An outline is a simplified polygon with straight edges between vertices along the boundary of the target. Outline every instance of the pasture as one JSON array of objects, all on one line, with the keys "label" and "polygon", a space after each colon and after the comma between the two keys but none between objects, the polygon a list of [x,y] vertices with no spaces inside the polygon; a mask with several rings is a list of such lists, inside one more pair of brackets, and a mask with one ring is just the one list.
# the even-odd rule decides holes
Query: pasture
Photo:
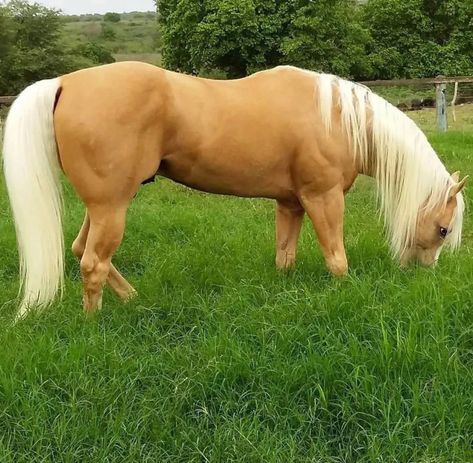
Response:
[{"label": "pasture", "polygon": [[87,43],[98,43],[112,53],[116,61],[135,60],[148,62],[154,64],[161,64],[161,32],[156,26],[156,15],[152,12],[142,13],[137,12],[133,13],[122,13],[120,22],[115,23],[104,20],[104,15],[63,16],[64,27],[61,32],[61,36],[65,43],[71,46]]},{"label": "pasture", "polygon": [[[102,312],[90,318],[83,315],[81,305],[79,266],[69,249],[83,219],[83,207],[65,182],[66,286],[63,299],[41,315],[12,326],[18,283],[18,262],[14,232],[2,177],[0,184],[0,345],[0,462],[285,462],[473,462],[473,245],[472,220],[467,209],[462,249],[456,254],[443,253],[436,269],[410,268],[402,271],[390,258],[376,210],[376,194],[372,179],[360,178],[347,198],[345,230],[350,276],[340,280],[328,275],[308,219],[304,224],[298,251],[298,269],[281,275],[274,268],[274,206],[270,201],[213,196],[192,191],[162,179],[141,189],[130,210],[124,241],[114,262],[140,293],[137,298],[124,305],[107,289]],[[420,123],[449,170],[473,174],[473,106],[457,108],[457,121],[446,135],[435,133],[434,110],[409,114]],[[466,188],[467,207],[471,205],[473,186]]]}]

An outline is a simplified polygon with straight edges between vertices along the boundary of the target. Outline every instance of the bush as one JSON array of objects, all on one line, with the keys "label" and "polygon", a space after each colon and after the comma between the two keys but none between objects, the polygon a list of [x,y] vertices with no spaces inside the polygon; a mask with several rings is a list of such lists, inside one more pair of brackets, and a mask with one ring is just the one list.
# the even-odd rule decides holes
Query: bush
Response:
[{"label": "bush", "polygon": [[121,18],[121,15],[118,13],[109,12],[104,15],[104,21],[106,22],[110,22],[115,23],[120,22]]},{"label": "bush", "polygon": [[373,38],[371,51],[368,58],[372,63],[373,77],[382,79],[423,77],[440,75],[467,74],[473,73],[473,58],[471,54],[473,47],[473,2],[465,2],[461,0],[369,0],[363,11],[363,19]]},{"label": "bush", "polygon": [[105,40],[112,40],[116,38],[116,33],[113,27],[109,24],[105,22],[101,24],[101,32],[100,37]]},{"label": "bush", "polygon": [[0,94],[15,94],[31,83],[46,78],[51,78],[81,68],[114,61],[113,57],[108,50],[99,44],[91,41],[71,47],[66,45],[61,37],[61,32],[63,24],[57,10],[47,8],[37,4],[31,4],[22,0],[15,0],[10,2],[5,6],[0,6]]},{"label": "bush", "polygon": [[96,42],[88,42],[88,43],[77,45],[73,50],[73,54],[82,57],[87,58],[94,65],[111,63],[115,61],[111,53],[105,48]]},{"label": "bush", "polygon": [[322,70],[361,80],[378,78],[425,77],[440,74],[473,74],[473,1],[460,0],[370,0],[363,2],[356,0],[303,0],[281,1],[253,0],[157,0],[162,37],[164,62],[167,67],[187,72],[220,70],[230,77],[243,76],[255,70],[288,63],[315,70]]}]

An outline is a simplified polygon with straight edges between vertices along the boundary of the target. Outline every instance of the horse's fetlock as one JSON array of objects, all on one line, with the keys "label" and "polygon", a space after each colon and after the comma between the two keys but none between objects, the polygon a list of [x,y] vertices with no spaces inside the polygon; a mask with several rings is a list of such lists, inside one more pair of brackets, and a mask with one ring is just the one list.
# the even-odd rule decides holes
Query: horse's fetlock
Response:
[{"label": "horse's fetlock", "polygon": [[336,254],[327,259],[327,265],[331,273],[336,276],[343,276],[347,275],[348,271],[348,263],[345,255]]}]

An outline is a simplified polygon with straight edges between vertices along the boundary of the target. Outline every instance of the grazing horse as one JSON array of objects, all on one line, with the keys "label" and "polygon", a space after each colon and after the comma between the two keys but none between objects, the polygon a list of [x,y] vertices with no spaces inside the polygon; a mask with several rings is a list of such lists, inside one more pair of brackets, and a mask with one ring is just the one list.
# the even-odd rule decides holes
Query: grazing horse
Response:
[{"label": "grazing horse", "polygon": [[381,210],[394,256],[404,264],[415,259],[428,266],[436,262],[444,244],[456,247],[460,244],[464,205],[461,192],[466,180],[449,174],[422,132],[408,117],[367,88],[332,76],[285,66],[261,72],[239,80],[219,81],[178,74],[143,63],[127,62],[90,68],[33,84],[20,94],[9,113],[4,136],[4,171],[17,232],[23,297],[18,316],[23,317],[30,308],[48,305],[62,286],[64,259],[59,172],[63,171],[86,206],[85,221],[71,249],[80,260],[84,291],[84,310],[95,311],[100,305],[105,281],[122,299],[128,299],[135,291],[112,264],[112,256],[123,238],[127,208],[141,184],[158,174],[201,191],[245,197],[262,197],[276,200],[276,266],[281,269],[294,266],[298,239],[304,212],[311,218],[329,270],[336,275],[346,275],[348,267],[343,240],[344,196],[360,173],[376,178]]}]

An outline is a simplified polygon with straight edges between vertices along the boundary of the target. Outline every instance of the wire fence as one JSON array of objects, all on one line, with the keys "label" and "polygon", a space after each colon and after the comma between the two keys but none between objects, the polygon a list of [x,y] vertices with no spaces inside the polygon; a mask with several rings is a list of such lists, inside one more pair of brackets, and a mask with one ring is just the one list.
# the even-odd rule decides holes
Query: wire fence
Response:
[{"label": "wire fence", "polygon": [[[404,111],[419,110],[425,108],[434,108],[436,105],[436,90],[435,85],[431,79],[427,82],[417,80],[410,81],[395,81],[397,85],[388,85],[383,81],[361,82],[367,86],[394,105]],[[455,105],[459,105],[473,103],[473,78],[468,78],[468,81],[462,81],[458,82]],[[446,87],[445,92],[447,104],[451,105],[454,99],[455,93],[455,82],[445,83]]]}]

